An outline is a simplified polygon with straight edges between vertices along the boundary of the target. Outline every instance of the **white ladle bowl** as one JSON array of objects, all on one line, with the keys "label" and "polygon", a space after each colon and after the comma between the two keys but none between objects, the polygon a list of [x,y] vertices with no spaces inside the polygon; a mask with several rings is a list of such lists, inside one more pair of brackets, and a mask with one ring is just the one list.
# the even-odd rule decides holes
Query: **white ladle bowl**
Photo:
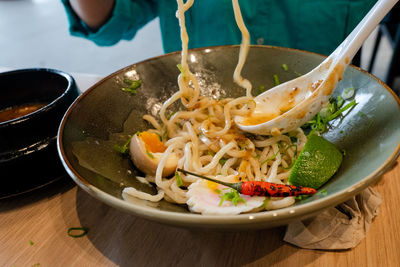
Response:
[{"label": "white ladle bowl", "polygon": [[273,134],[286,133],[299,127],[312,118],[328,101],[337,84],[342,78],[343,73],[350,62],[363,43],[379,23],[395,4],[399,0],[379,0],[358,25],[333,53],[328,57],[318,66],[308,73],[295,79],[279,85],[255,97],[256,106],[253,112],[248,116],[235,116],[234,121],[241,130],[252,133],[266,135]]}]

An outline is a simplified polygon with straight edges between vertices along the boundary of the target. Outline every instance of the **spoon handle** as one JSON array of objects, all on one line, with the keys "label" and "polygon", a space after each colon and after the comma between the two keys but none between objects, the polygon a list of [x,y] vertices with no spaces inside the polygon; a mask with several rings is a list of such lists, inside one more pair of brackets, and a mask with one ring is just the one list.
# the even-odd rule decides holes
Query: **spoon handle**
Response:
[{"label": "spoon handle", "polygon": [[343,62],[345,66],[347,66],[364,42],[380,22],[398,1],[399,0],[379,0],[372,8],[356,27],[333,53],[328,57],[333,59],[335,65],[340,62]]}]

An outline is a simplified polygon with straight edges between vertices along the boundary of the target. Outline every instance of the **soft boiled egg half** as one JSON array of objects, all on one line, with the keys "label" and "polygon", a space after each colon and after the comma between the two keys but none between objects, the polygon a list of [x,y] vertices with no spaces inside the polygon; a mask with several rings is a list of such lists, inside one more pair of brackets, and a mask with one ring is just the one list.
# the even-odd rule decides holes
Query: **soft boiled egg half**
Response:
[{"label": "soft boiled egg half", "polygon": [[[130,152],[132,160],[136,167],[143,172],[148,175],[155,175],[157,168],[166,149],[167,148],[163,142],[162,142],[157,134],[149,132],[141,132],[134,135],[131,140],[130,145]],[[168,176],[174,173],[177,167],[178,162],[178,158],[175,153],[171,153],[168,157],[165,164],[163,171],[163,177]]]}]

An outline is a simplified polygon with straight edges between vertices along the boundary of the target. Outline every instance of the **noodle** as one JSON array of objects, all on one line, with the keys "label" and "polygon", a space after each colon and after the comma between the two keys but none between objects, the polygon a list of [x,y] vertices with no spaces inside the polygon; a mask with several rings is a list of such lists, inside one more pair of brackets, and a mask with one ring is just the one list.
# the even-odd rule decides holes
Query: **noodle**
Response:
[{"label": "noodle", "polygon": [[[187,187],[200,179],[189,175],[182,175],[183,189],[177,185],[177,177],[169,178],[163,176],[163,170],[167,160],[173,153],[178,157],[177,167],[228,182],[235,182],[247,180],[264,181],[282,184],[287,182],[292,164],[306,141],[306,138],[301,128],[289,134],[297,138],[297,142],[292,142],[290,137],[285,135],[273,136],[261,136],[247,135],[240,131],[233,123],[233,116],[240,114],[244,115],[249,113],[255,108],[255,103],[251,94],[251,83],[240,74],[246,59],[250,41],[249,33],[245,27],[237,0],[232,0],[236,21],[242,33],[242,40],[237,67],[234,72],[234,81],[246,90],[246,96],[233,99],[225,99],[217,100],[200,95],[200,87],[195,75],[190,70],[187,62],[188,50],[188,35],[186,30],[184,13],[192,6],[194,0],[189,0],[185,3],[181,0],[177,0],[178,5],[177,16],[181,30],[182,47],[181,58],[181,72],[178,78],[179,91],[170,97],[163,105],[159,114],[162,124],[149,114],[142,117],[155,128],[147,131],[155,132],[162,137],[166,147],[159,162],[154,176],[147,175],[146,179],[155,183],[158,193],[154,196],[128,188],[124,188],[124,193],[138,198],[156,202],[162,199],[175,203],[184,204],[188,202]],[[291,205],[295,202],[293,196],[284,198],[271,198],[265,206],[266,209],[274,209]],[[179,110],[167,119],[166,113],[169,107],[179,99],[187,110]]]}]

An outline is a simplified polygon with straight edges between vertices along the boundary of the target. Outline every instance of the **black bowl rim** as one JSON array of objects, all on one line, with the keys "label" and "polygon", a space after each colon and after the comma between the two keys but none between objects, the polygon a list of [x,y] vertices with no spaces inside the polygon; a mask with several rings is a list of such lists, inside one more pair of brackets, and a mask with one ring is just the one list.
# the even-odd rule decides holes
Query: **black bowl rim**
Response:
[{"label": "black bowl rim", "polygon": [[6,127],[11,124],[21,123],[32,118],[39,116],[43,113],[50,111],[72,90],[76,84],[74,78],[69,74],[65,72],[56,69],[46,68],[27,68],[25,69],[21,69],[9,71],[4,72],[0,73],[0,77],[5,76],[12,74],[16,74],[32,72],[32,73],[39,72],[46,72],[56,74],[66,79],[68,83],[67,87],[64,90],[62,94],[41,108],[23,116],[11,120],[0,122],[0,127]]},{"label": "black bowl rim", "polygon": [[[266,228],[285,224],[294,219],[301,219],[312,215],[324,209],[340,204],[369,186],[375,182],[393,165],[400,153],[400,140],[391,156],[377,169],[365,177],[349,189],[344,189],[329,196],[306,203],[296,207],[296,212],[292,213],[293,207],[287,207],[282,209],[276,210],[245,214],[216,216],[214,215],[204,215],[192,213],[183,213],[152,209],[135,205],[106,193],[92,185],[83,177],[75,171],[65,154],[62,137],[65,124],[74,107],[88,94],[102,83],[107,80],[139,64],[143,64],[149,61],[155,60],[159,58],[181,53],[180,51],[176,51],[144,60],[127,66],[108,75],[90,87],[76,99],[66,112],[60,124],[57,139],[57,147],[60,158],[65,169],[74,182],[88,193],[97,199],[113,207],[124,211],[147,219],[164,223],[171,225],[188,227],[189,223],[191,227],[223,229],[232,228],[238,229],[241,228]],[[289,51],[293,51],[326,57],[328,56],[317,53],[298,49],[284,47],[264,45],[250,45],[250,49],[259,48],[265,48]],[[383,81],[359,67],[350,65],[353,68],[369,76],[383,86],[395,99],[400,109],[400,99]],[[219,49],[239,47],[239,45],[226,45],[224,46],[214,46],[191,49],[188,51],[202,51],[208,49]],[[319,206],[310,212],[310,208],[314,205]],[[224,224],[219,223],[222,217],[224,218]],[[268,219],[268,224],[263,220]],[[247,218],[247,223],[242,222]]]}]

